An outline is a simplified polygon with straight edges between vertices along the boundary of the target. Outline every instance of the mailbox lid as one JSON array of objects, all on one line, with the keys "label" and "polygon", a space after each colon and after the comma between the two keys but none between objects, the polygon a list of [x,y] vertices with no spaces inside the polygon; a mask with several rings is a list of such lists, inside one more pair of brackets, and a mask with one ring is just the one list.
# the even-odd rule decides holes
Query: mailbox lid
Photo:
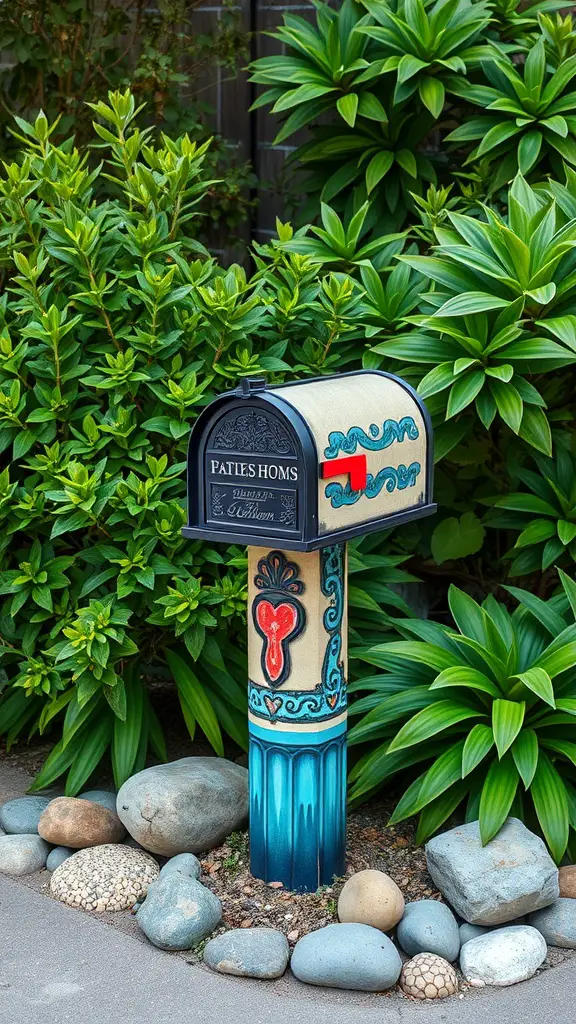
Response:
[{"label": "mailbox lid", "polygon": [[[313,436],[320,464],[318,476],[318,536],[324,544],[340,535],[350,537],[382,527],[430,513],[435,510],[432,500],[432,431],[428,414],[421,400],[407,383],[391,375],[378,371],[360,371],[347,374],[280,386],[272,392],[300,413]],[[348,472],[332,476],[329,464],[345,457],[364,455],[367,477],[365,487],[359,490],[352,489]]]}]

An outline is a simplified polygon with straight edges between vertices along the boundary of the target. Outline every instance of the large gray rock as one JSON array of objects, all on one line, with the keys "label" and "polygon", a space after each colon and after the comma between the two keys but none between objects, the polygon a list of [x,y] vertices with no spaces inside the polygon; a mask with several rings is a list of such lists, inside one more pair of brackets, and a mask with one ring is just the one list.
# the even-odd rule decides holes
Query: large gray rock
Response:
[{"label": "large gray rock", "polygon": [[179,853],[207,851],[221,843],[225,837],[245,823],[248,812],[248,773],[246,769],[227,760],[215,757],[187,757],[171,763],[154,766],[136,774],[121,787],[117,799],[117,813],[127,830],[145,849],[169,857]]},{"label": "large gray rock", "polygon": [[453,829],[435,837],[426,844],[426,854],[428,870],[434,882],[446,899],[461,917],[469,923],[489,926],[502,924],[551,904],[559,897],[558,871],[543,841],[531,832],[517,818],[509,818],[495,838],[483,847],[477,821]]},{"label": "large gray rock", "polygon": [[10,875],[20,876],[30,874],[44,868],[50,849],[49,845],[38,834],[8,834],[0,837],[0,871]]},{"label": "large gray rock", "polygon": [[25,796],[20,798],[16,798],[5,803],[0,808],[0,827],[6,834],[37,834],[40,817],[50,802],[50,798],[38,796]]},{"label": "large gray rock", "polygon": [[530,915],[528,923],[541,933],[548,945],[558,947],[576,949],[576,898],[560,898],[554,903]]},{"label": "large gray rock", "polygon": [[434,953],[450,962],[457,959],[460,949],[459,927],[455,917],[447,905],[434,900],[428,899],[407,904],[402,919],[397,926],[397,939],[403,950],[410,956],[423,952]]},{"label": "large gray rock", "polygon": [[289,947],[287,938],[283,933],[272,928],[262,927],[233,929],[210,940],[205,947],[203,958],[207,965],[218,972],[237,976],[270,979],[281,977],[286,969],[289,957]]},{"label": "large gray rock", "polygon": [[393,986],[399,978],[402,965],[399,954],[391,940],[380,931],[368,925],[356,923],[332,924],[303,936],[296,945],[292,955],[291,968],[296,978],[305,983],[319,986],[366,991],[383,991]]},{"label": "large gray rock", "polygon": [[188,853],[183,853],[170,858],[160,871],[160,877],[176,872],[185,877],[199,880],[201,875],[201,865],[199,860],[194,854]]},{"label": "large gray rock", "polygon": [[148,889],[146,900],[137,912],[136,921],[146,936],[157,947],[168,950],[183,950],[190,949],[211,934],[221,921],[222,909],[220,901],[213,893],[196,880],[184,877],[176,871],[153,883]]},{"label": "large gray rock", "polygon": [[486,934],[470,940],[461,949],[460,966],[465,979],[474,985],[508,986],[529,979],[542,964],[547,954],[547,947],[543,937],[536,929],[526,925],[522,925],[493,930]]}]

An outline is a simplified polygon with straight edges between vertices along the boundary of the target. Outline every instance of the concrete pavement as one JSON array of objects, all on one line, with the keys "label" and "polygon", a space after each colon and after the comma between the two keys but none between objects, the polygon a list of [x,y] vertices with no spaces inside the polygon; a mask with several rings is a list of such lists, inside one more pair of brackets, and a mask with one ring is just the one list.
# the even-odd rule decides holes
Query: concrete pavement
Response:
[{"label": "concrete pavement", "polygon": [[513,988],[466,993],[465,997],[424,1005],[385,995],[376,996],[315,989],[292,981],[283,995],[277,984],[222,977],[190,965],[179,956],[163,953],[83,913],[61,905],[15,881],[0,874],[0,1021],[15,1024],[377,1024],[569,1024],[576,1019],[573,996],[576,971],[573,960]]}]

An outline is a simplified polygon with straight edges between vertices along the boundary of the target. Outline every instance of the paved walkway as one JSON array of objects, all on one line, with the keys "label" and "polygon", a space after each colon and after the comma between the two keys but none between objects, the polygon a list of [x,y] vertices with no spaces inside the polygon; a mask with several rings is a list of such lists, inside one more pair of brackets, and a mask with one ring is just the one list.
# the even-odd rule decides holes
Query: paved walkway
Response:
[{"label": "paved walkway", "polygon": [[14,880],[0,874],[0,1021],[15,1024],[382,1024],[553,1024],[571,1024],[574,1020],[574,988],[576,969],[571,962],[545,973],[527,983],[504,990],[487,990],[436,1004],[417,1004],[393,998],[369,996],[363,1005],[362,997],[298,986],[298,997],[279,995],[269,984],[221,977],[187,964],[182,958],[156,950],[91,917],[57,903]]}]

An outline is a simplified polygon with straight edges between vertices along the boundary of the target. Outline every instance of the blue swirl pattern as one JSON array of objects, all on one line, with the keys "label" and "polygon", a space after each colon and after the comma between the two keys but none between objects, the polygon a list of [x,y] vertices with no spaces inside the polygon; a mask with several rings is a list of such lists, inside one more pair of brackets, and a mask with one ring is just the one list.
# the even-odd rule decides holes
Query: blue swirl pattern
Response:
[{"label": "blue swirl pattern", "polygon": [[393,419],[388,419],[383,422],[381,435],[380,428],[375,424],[371,424],[369,428],[369,435],[360,427],[355,426],[350,428],[345,435],[342,431],[333,431],[329,433],[328,438],[329,444],[324,453],[326,459],[336,458],[341,451],[347,454],[354,454],[359,446],[369,451],[380,451],[385,449],[395,442],[402,442],[406,439],[415,440],[419,437],[419,430],[412,416],[406,416],[397,421]]},{"label": "blue swirl pattern", "polygon": [[376,477],[369,473],[367,479],[367,485],[365,490],[352,491],[349,480],[344,488],[339,482],[329,483],[325,489],[325,496],[330,499],[333,508],[339,508],[345,505],[353,505],[364,495],[369,498],[377,497],[384,487],[390,493],[397,489],[402,490],[414,486],[421,471],[421,463],[414,462],[408,467],[402,463],[397,467],[386,467],[379,471]]}]

